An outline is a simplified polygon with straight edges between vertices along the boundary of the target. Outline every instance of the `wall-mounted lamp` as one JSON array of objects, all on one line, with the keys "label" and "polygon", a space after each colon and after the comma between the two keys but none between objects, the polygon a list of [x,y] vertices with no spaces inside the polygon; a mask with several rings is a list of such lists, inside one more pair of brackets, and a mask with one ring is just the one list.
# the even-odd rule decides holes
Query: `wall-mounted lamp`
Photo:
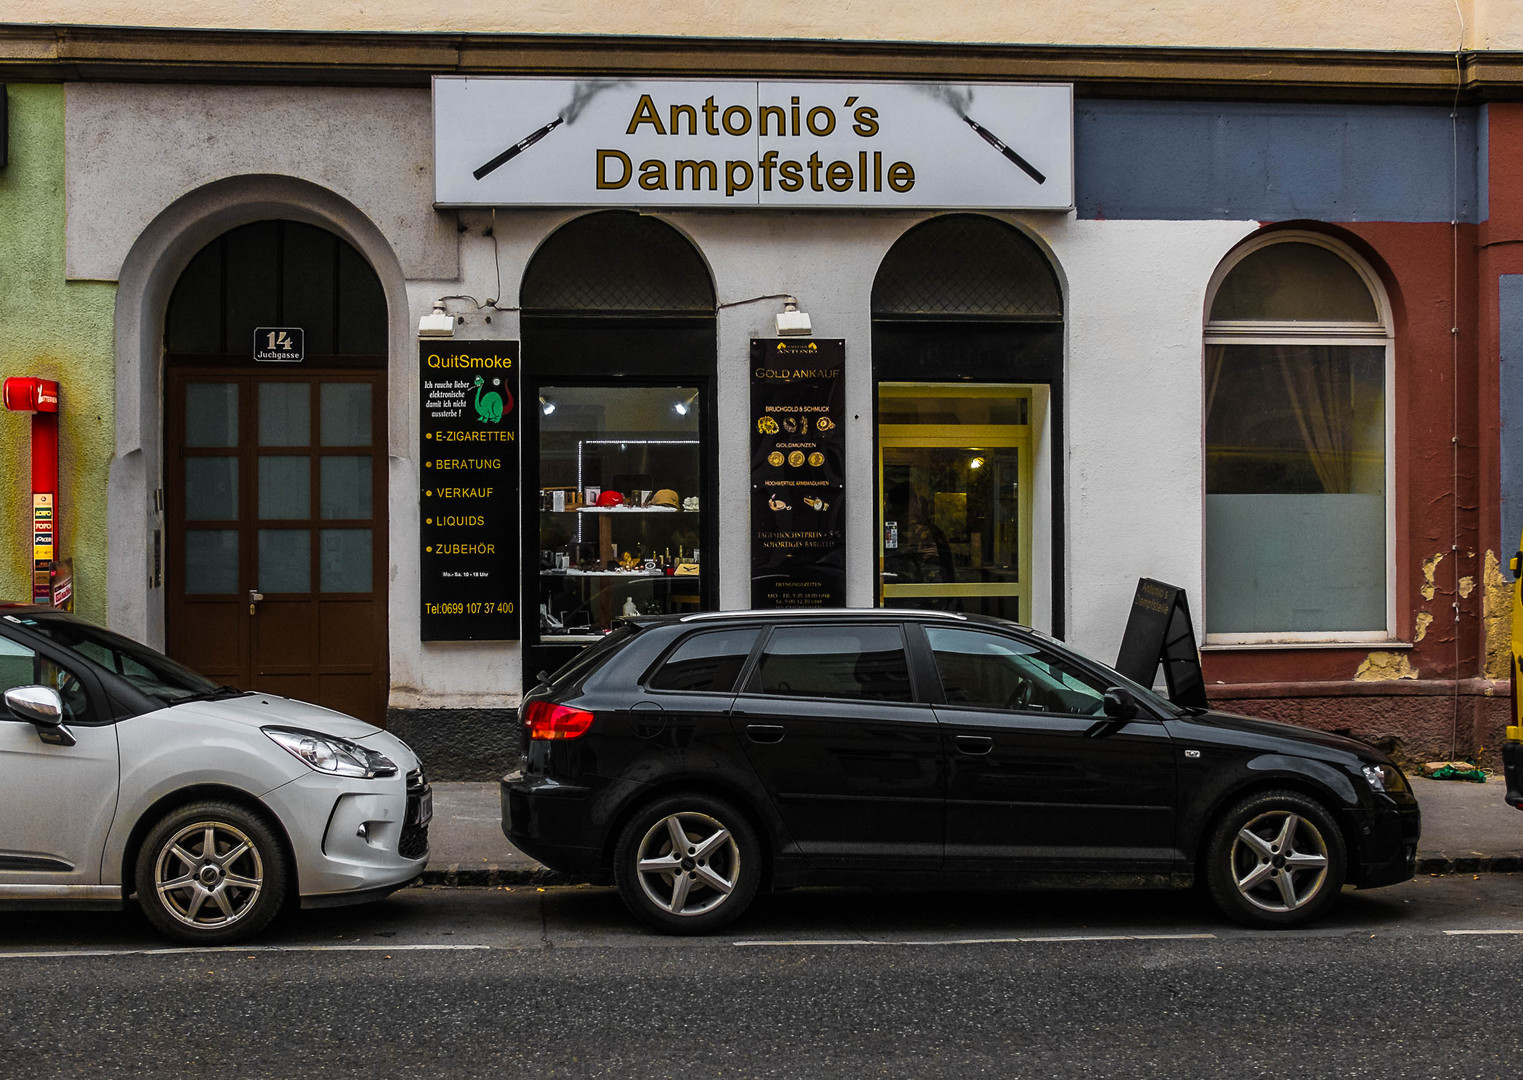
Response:
[{"label": "wall-mounted lamp", "polygon": [[446,312],[443,299],[434,301],[432,313],[419,318],[418,333],[420,337],[452,337],[454,333],[455,323],[454,317]]},{"label": "wall-mounted lamp", "polygon": [[680,416],[686,416],[689,412],[698,395],[697,390],[684,400],[673,402],[673,410]]},{"label": "wall-mounted lamp", "polygon": [[798,310],[796,297],[788,296],[784,298],[784,310],[776,315],[776,333],[780,336],[812,335],[812,327],[809,315]]},{"label": "wall-mounted lamp", "polygon": [[542,415],[547,416],[552,415],[556,409],[556,403],[547,399],[541,394],[538,399],[540,404]]}]

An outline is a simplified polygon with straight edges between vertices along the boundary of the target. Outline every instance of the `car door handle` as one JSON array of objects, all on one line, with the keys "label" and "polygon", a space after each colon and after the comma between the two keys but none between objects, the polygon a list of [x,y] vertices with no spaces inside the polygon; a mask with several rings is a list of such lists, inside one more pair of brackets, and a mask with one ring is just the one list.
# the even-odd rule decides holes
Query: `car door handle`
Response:
[{"label": "car door handle", "polygon": [[983,755],[991,752],[994,745],[993,737],[981,736],[959,735],[954,738],[958,752],[971,755]]},{"label": "car door handle", "polygon": [[762,743],[776,743],[781,741],[784,736],[785,729],[782,725],[750,724],[745,729],[748,736],[753,742]]}]

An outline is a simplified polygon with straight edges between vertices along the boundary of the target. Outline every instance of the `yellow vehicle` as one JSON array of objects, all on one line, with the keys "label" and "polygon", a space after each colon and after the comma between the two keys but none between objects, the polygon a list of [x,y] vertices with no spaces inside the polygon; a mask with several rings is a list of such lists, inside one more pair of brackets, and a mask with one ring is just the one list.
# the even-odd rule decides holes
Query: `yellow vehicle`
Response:
[{"label": "yellow vehicle", "polygon": [[1523,539],[1520,539],[1520,550],[1512,559],[1510,564],[1514,579],[1511,589],[1511,654],[1512,658],[1511,685],[1511,715],[1502,749],[1502,753],[1506,783],[1505,799],[1511,805],[1523,811],[1523,716],[1520,712],[1519,682],[1523,675],[1523,583],[1520,579],[1520,573],[1523,569]]}]

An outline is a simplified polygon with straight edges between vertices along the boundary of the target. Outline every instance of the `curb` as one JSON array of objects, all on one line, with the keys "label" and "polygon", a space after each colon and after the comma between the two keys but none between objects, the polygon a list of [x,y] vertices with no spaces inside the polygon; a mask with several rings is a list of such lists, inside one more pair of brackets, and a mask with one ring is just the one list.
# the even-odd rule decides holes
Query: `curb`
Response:
[{"label": "curb", "polygon": [[1453,858],[1444,856],[1420,858],[1416,861],[1415,871],[1417,875],[1439,876],[1452,874],[1501,873],[1512,873],[1523,871],[1523,856],[1469,856]]},{"label": "curb", "polygon": [[[442,868],[429,867],[412,884],[428,887],[542,887],[583,885],[589,883],[580,877],[551,870],[542,866],[504,868],[494,865],[464,868],[456,863]],[[1428,857],[1417,859],[1415,876],[1437,876],[1486,873],[1515,873],[1523,871],[1523,856]]]}]

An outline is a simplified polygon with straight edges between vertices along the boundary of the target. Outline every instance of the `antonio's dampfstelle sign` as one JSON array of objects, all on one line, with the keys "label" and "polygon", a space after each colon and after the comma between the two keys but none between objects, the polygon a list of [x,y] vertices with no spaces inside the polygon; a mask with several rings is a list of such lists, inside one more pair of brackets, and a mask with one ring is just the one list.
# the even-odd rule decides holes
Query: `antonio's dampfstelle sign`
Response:
[{"label": "antonio's dampfstelle sign", "polygon": [[445,206],[643,206],[686,207],[1068,209],[1073,206],[1073,93],[1070,85],[815,82],[579,80],[437,76],[433,82],[436,203]]},{"label": "antonio's dampfstelle sign", "polygon": [[805,608],[844,605],[844,339],[752,339],[751,343],[752,539],[752,606],[756,608]]},{"label": "antonio's dampfstelle sign", "polygon": [[501,341],[424,341],[420,342],[420,590],[421,640],[517,640],[520,636],[518,538],[518,343]]}]

